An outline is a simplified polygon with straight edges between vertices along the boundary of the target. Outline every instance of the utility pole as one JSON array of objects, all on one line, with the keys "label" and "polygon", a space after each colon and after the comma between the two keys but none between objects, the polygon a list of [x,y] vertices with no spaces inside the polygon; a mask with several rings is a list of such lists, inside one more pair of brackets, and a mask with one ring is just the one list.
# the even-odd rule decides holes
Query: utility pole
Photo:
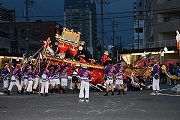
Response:
[{"label": "utility pole", "polygon": [[119,54],[118,50],[123,50],[123,48],[121,40],[121,34],[120,36],[116,36],[116,40],[118,40],[119,38],[120,42],[119,40],[119,45],[116,52],[117,56],[116,62],[120,62],[118,61],[121,60],[121,56]]},{"label": "utility pole", "polygon": [[112,22],[112,47],[113,45],[112,49],[113,55],[113,59],[115,56],[114,55],[116,50],[115,49],[115,45],[114,40],[115,30],[114,29],[116,24],[116,27],[119,27],[117,26],[118,24],[114,22],[114,19]]},{"label": "utility pole", "polygon": [[102,52],[104,52],[104,22],[103,13],[104,15],[103,10],[103,3],[104,5],[103,0],[101,0],[100,4],[101,2],[101,14],[102,28]]},{"label": "utility pole", "polygon": [[35,0],[26,0],[25,3],[26,7],[25,11],[26,25],[26,51],[25,52],[26,56],[25,56],[28,60],[29,56],[29,40],[30,34],[29,30],[30,26],[29,21],[29,14],[28,16],[29,12],[28,14],[30,7],[28,6],[33,5],[34,1]]},{"label": "utility pole", "polygon": [[114,40],[114,19],[112,22],[112,46],[111,51],[112,49],[112,56],[114,60],[115,47]]},{"label": "utility pole", "polygon": [[140,44],[139,35],[139,18],[138,21],[138,50],[140,47],[139,42]]},{"label": "utility pole", "polygon": [[103,5],[106,4],[110,4],[110,2],[105,2],[102,0],[100,1],[101,7],[101,15],[102,29],[102,52],[104,52],[104,18],[103,13],[104,15],[103,9]]},{"label": "utility pole", "polygon": [[114,42],[114,19],[112,22],[112,38],[113,48],[114,50],[114,45],[115,47]]}]

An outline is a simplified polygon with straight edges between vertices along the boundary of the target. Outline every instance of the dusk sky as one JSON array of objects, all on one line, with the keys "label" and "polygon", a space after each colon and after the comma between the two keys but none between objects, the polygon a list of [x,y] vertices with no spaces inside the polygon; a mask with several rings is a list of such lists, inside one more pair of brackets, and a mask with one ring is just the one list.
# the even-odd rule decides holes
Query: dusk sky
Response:
[{"label": "dusk sky", "polygon": [[[105,37],[104,35],[106,45],[111,44],[112,44],[111,36],[112,32],[112,23],[113,19],[114,21],[117,25],[116,24],[114,28],[115,32],[115,36],[114,38],[115,40],[115,44],[119,44],[120,40],[120,36],[121,36],[121,40],[124,47],[128,46],[127,45],[132,43],[133,33],[133,4],[134,0],[103,0],[110,3],[111,4],[104,4],[104,23]],[[64,21],[63,13],[64,15],[64,0],[34,0],[34,4],[30,7],[29,14],[29,18],[31,22],[42,19],[44,21],[56,21],[63,26],[64,24],[63,19]],[[15,9],[16,15],[16,22],[22,22],[26,20],[23,16],[23,12],[26,6],[24,5],[25,0],[0,0],[0,4],[1,2],[3,7],[7,9]],[[101,5],[97,2],[101,0],[95,0],[96,5],[97,9],[97,26],[98,38],[101,38],[101,10]]]}]

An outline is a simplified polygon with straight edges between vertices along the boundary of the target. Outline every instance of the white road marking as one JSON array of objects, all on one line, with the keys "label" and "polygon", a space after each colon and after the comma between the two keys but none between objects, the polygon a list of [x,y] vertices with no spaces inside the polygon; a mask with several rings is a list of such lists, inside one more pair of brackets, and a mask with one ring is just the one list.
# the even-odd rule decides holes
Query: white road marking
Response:
[{"label": "white road marking", "polygon": [[175,96],[180,97],[180,95],[176,94],[177,95],[169,94],[162,94],[162,93],[159,95],[170,96]]}]

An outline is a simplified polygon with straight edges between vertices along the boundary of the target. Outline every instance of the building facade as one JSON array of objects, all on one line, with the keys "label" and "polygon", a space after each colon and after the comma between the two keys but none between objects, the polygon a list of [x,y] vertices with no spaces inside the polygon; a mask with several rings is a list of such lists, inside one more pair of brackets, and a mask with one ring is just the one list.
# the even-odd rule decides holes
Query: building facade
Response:
[{"label": "building facade", "polygon": [[144,12],[145,14],[144,9],[144,0],[138,0],[134,1],[134,32],[133,47],[135,49],[144,49],[145,47],[145,42],[146,42],[144,38]]},{"label": "building facade", "polygon": [[14,22],[15,20],[15,10],[13,9],[7,9],[1,6],[1,2],[0,4],[0,22],[5,21]]},{"label": "building facade", "polygon": [[[128,62],[129,60],[131,64],[132,63],[139,58],[143,56],[143,54],[147,54],[145,55],[151,54],[151,59],[154,60],[159,60],[161,64],[162,63],[173,60],[180,60],[180,52],[177,47],[176,44],[176,30],[180,30],[179,23],[180,25],[180,1],[178,0],[135,0],[134,5],[134,42],[133,42],[135,50],[128,50],[124,52],[120,50],[119,53],[123,56],[128,56]],[[165,53],[164,48],[166,47],[169,51]]]},{"label": "building facade", "polygon": [[146,11],[145,18],[145,34],[146,44],[146,48],[160,47],[176,46],[176,40],[175,38],[176,34],[176,30],[180,30],[180,27],[178,26],[180,23],[180,10],[179,6],[180,2],[179,0],[146,0],[145,3],[145,13]]},{"label": "building facade", "polygon": [[81,36],[80,40],[83,41],[85,41],[85,45],[84,47],[90,51],[92,55],[93,58],[97,58],[97,53],[96,55],[97,47],[97,42],[98,44],[97,35],[97,29],[96,12],[96,5],[94,1],[95,0],[65,0],[64,3],[64,27],[65,27],[71,30],[72,29],[76,32],[81,32]]},{"label": "building facade", "polygon": [[[57,32],[61,34],[62,32],[62,26],[55,22],[49,22],[37,21],[35,22],[29,22],[30,25],[29,30],[29,40],[28,42],[26,41],[27,35],[26,31],[27,27],[27,23],[25,22],[1,22],[0,25],[0,58],[4,58],[8,59],[11,58],[16,59],[23,58],[23,55],[27,53],[26,52],[27,46],[28,48],[29,56],[30,56],[34,55],[37,51],[39,49],[43,46],[43,41],[48,39],[50,36],[50,38],[55,50],[56,46],[54,44],[56,40],[55,37],[55,36]],[[2,63],[6,61],[0,60]],[[59,26],[58,28],[56,27]]]}]

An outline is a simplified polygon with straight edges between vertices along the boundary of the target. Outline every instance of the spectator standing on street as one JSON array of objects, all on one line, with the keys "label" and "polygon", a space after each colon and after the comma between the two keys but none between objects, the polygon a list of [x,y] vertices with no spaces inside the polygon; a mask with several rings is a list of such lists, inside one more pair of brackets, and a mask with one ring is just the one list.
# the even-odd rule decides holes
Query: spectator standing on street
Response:
[{"label": "spectator standing on street", "polygon": [[163,70],[166,70],[166,66],[162,64],[160,65],[161,69],[164,69],[161,71],[160,75],[161,83],[166,84],[167,82],[167,78],[165,72]]},{"label": "spectator standing on street", "polygon": [[[174,68],[173,64],[169,63],[168,66],[167,71],[168,75],[172,75],[173,73],[173,68]],[[170,78],[168,76],[167,79],[167,84],[170,85],[172,84],[172,82]]]},{"label": "spectator standing on street", "polygon": [[[176,71],[176,76],[179,77],[180,77],[180,64],[177,64]],[[177,79],[176,84],[179,84],[179,80],[178,81]]]}]

